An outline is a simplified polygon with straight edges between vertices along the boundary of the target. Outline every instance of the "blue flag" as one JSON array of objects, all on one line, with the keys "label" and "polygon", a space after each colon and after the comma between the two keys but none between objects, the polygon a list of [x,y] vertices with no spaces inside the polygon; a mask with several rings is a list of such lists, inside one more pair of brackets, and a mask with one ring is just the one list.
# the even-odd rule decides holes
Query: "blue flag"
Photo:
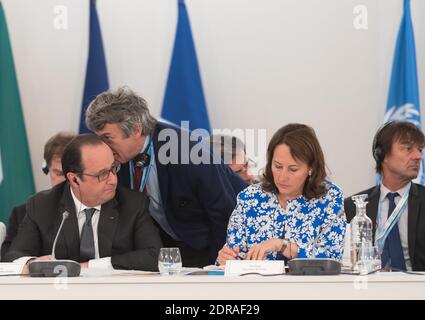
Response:
[{"label": "blue flag", "polygon": [[206,105],[203,92],[200,74],[189,19],[184,0],[178,0],[178,23],[172,57],[161,116],[162,118],[179,126],[182,121],[189,121],[189,130],[200,128],[205,129],[210,132],[210,127]]},{"label": "blue flag", "polygon": [[109,86],[106,64],[102,39],[100,27],[96,7],[96,0],[90,0],[90,20],[89,43],[89,49],[84,90],[82,107],[81,111],[79,132],[84,133],[89,132],[85,124],[85,113],[88,106],[95,97],[102,92],[108,90]]},{"label": "blue flag", "polygon": [[[419,97],[417,74],[415,46],[413,27],[411,18],[410,7],[410,0],[404,0],[404,11],[398,34],[394,55],[391,78],[387,102],[386,115],[385,113],[384,123],[394,120],[401,120],[413,122],[417,127],[421,128],[421,123]],[[419,174],[415,182],[422,184],[425,182],[424,167],[424,160],[422,159]]]}]

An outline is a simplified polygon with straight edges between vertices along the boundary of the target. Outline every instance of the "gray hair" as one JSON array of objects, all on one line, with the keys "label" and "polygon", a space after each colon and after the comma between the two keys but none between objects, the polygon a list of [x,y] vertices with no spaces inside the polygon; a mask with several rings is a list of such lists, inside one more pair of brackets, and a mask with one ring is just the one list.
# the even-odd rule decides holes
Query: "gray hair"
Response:
[{"label": "gray hair", "polygon": [[142,135],[148,135],[152,133],[157,122],[157,120],[150,114],[146,100],[139,96],[129,88],[122,87],[114,91],[109,91],[101,93],[92,101],[87,109],[85,118],[86,126],[91,130],[95,132],[103,129],[106,124],[117,124],[122,131],[125,137],[132,135],[138,128],[142,128]]},{"label": "gray hair", "polygon": [[219,134],[221,135],[213,135],[210,137],[210,141],[213,148],[214,153],[220,156],[223,161],[227,164],[231,162],[241,150],[245,152],[245,146],[243,142],[238,138],[234,136],[229,136]]}]

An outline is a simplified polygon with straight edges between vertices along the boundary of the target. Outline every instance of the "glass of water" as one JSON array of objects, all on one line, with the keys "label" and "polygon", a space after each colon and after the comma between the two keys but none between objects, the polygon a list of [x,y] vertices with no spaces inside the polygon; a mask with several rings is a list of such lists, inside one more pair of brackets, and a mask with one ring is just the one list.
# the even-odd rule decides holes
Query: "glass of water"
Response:
[{"label": "glass of water", "polygon": [[381,263],[381,254],[377,246],[374,246],[370,249],[372,250],[371,254],[372,258],[372,267],[373,271],[379,270],[382,268]]},{"label": "glass of water", "polygon": [[159,253],[158,260],[158,265],[159,271],[161,275],[175,275],[179,274],[182,268],[182,261],[180,252],[179,248],[161,248]]},{"label": "glass of water", "polygon": [[360,274],[367,274],[378,270],[381,269],[381,256],[379,252],[378,247],[371,244],[362,244],[359,254],[359,270]]}]

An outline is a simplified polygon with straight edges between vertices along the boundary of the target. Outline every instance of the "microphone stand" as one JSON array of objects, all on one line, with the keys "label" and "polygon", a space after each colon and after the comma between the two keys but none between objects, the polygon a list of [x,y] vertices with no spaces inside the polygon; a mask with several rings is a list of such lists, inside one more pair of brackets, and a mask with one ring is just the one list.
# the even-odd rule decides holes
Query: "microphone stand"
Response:
[{"label": "microphone stand", "polygon": [[55,238],[52,248],[52,260],[39,260],[41,261],[34,260],[29,263],[29,273],[31,277],[76,277],[80,275],[81,267],[80,263],[72,260],[56,260],[55,255],[55,250],[57,241],[62,228],[65,221],[68,218],[69,214],[66,210],[62,216],[62,220]]}]

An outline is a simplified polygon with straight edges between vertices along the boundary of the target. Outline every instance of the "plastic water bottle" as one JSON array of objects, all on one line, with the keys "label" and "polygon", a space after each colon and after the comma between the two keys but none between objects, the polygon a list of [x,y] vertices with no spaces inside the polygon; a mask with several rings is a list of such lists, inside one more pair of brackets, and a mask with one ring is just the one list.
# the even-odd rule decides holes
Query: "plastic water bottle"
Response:
[{"label": "plastic water bottle", "polygon": [[362,266],[362,260],[360,256],[361,248],[372,246],[372,222],[366,214],[366,200],[368,196],[365,194],[353,196],[352,199],[356,206],[356,216],[352,220],[350,224],[351,232],[350,256],[351,260],[352,270],[356,272],[362,271],[362,273],[367,273]]}]

